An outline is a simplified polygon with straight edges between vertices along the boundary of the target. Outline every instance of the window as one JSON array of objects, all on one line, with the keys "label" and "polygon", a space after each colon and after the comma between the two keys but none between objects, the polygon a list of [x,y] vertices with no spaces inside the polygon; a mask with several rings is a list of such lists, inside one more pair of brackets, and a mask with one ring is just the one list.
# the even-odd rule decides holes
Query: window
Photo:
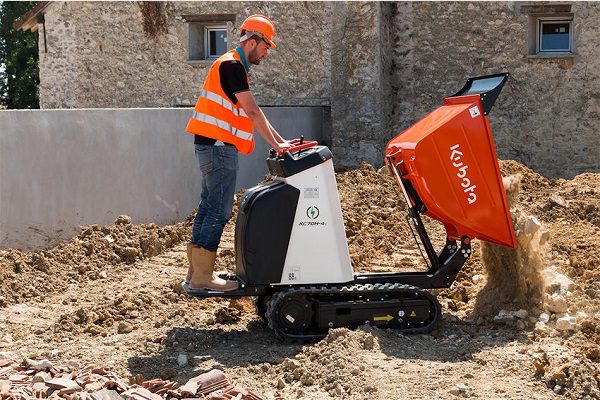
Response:
[{"label": "window", "polygon": [[189,23],[189,53],[188,60],[191,61],[215,59],[227,51],[227,29],[226,25],[208,25],[201,23]]},{"label": "window", "polygon": [[551,18],[539,18],[537,26],[537,40],[536,53],[540,54],[555,53],[572,53],[572,20],[557,19]]},{"label": "window", "polygon": [[205,58],[212,59],[217,58],[223,54],[227,51],[227,31],[226,27],[205,27],[205,54],[208,56]]},{"label": "window", "polygon": [[236,14],[192,14],[181,16],[182,20],[188,25],[188,63],[193,64],[202,64],[206,60],[214,60],[229,50],[228,41],[228,34],[233,27],[236,19]]},{"label": "window", "polygon": [[575,56],[574,26],[574,13],[572,12],[570,4],[562,4],[552,3],[550,4],[523,4],[520,8],[521,13],[527,15],[527,58],[531,61],[538,59],[569,59],[572,64]]}]

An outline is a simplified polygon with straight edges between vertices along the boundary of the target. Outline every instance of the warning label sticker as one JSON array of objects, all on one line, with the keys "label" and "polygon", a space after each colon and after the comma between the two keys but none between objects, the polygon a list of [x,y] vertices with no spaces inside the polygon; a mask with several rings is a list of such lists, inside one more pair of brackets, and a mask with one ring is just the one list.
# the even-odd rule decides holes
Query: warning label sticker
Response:
[{"label": "warning label sticker", "polygon": [[304,188],[304,198],[307,199],[318,199],[319,197],[319,188],[317,187],[315,188]]},{"label": "warning label sticker", "polygon": [[474,118],[480,115],[480,112],[478,106],[474,106],[474,107],[469,108],[469,112],[470,112],[472,118]]}]

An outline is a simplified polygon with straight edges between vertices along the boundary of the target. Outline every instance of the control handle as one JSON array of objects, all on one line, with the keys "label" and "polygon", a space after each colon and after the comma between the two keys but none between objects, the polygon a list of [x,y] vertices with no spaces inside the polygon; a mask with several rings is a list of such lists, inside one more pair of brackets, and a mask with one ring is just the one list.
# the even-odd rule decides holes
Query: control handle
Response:
[{"label": "control handle", "polygon": [[278,155],[281,159],[287,152],[291,153],[307,149],[318,145],[318,141],[304,141],[304,136],[302,136],[298,139],[293,139],[289,141],[290,147],[278,153]]}]

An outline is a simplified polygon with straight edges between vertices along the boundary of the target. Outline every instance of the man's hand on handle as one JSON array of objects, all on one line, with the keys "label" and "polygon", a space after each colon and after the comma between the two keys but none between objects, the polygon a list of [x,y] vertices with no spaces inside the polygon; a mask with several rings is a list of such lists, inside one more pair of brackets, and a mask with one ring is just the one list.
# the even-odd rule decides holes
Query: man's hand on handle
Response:
[{"label": "man's hand on handle", "polygon": [[290,143],[286,140],[282,141],[284,142],[277,143],[277,147],[274,149],[279,153],[285,152],[288,149],[292,147]]}]

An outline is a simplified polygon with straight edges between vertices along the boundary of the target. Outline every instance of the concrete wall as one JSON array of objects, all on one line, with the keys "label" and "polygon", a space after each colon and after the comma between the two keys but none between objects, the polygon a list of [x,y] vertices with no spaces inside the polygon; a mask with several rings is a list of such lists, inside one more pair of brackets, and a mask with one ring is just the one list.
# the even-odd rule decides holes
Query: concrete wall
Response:
[{"label": "concrete wall", "polygon": [[[173,223],[182,220],[197,206],[201,180],[194,156],[193,138],[183,131],[191,112],[188,108],[166,109],[119,109],[16,111],[0,111],[0,248],[32,249],[49,246],[78,233],[77,226],[84,224],[111,224],[120,213],[130,215],[135,223],[155,222],[161,224]],[[287,139],[303,134],[307,139],[327,137],[327,124],[322,120],[328,116],[322,107],[264,107],[264,111],[271,123]],[[248,156],[240,155],[237,188],[252,186],[263,178],[267,170],[265,160],[268,148],[263,139],[257,136],[255,153]]]}]

